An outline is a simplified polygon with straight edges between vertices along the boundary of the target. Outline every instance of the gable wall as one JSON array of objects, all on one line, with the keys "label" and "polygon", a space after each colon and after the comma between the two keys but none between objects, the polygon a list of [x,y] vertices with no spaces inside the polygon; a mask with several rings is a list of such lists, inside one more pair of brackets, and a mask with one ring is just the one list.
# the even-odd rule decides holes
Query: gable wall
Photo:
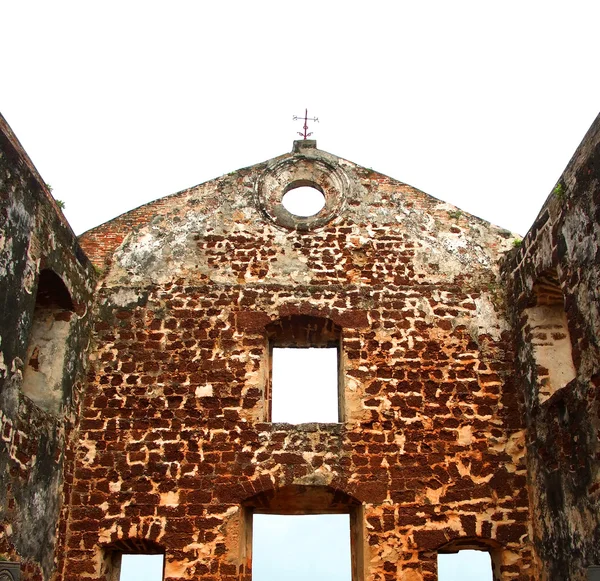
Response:
[{"label": "gable wall", "polygon": [[[512,377],[512,342],[496,268],[497,256],[513,246],[510,234],[389,178],[313,149],[228,175],[144,208],[144,223],[123,234],[123,242],[111,255],[98,295],[92,368],[82,417],[63,579],[99,579],[107,576],[103,549],[130,537],[146,539],[166,549],[166,579],[233,579],[250,575],[244,547],[244,505],[255,495],[288,486],[324,486],[364,504],[365,578],[436,580],[436,550],[449,541],[476,537],[496,550],[496,579],[533,579],[524,452],[524,434]],[[341,424],[284,425],[265,422],[268,373],[267,325],[290,314],[324,317],[341,327],[345,421]],[[311,231],[288,230],[274,223],[268,195],[260,189],[267,172],[292,171],[299,158],[303,164],[324,163],[340,180],[344,198],[331,221]],[[103,234],[122,235],[110,223],[83,237],[83,246],[101,243]]]}]

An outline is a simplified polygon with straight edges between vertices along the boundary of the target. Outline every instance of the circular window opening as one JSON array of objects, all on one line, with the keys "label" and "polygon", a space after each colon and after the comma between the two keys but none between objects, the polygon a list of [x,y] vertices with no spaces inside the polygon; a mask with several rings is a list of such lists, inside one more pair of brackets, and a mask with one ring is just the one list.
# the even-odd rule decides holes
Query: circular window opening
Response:
[{"label": "circular window opening", "polygon": [[288,190],[283,196],[282,200],[282,204],[287,211],[296,216],[301,217],[309,217],[315,215],[321,211],[325,205],[325,198],[322,192],[317,188],[310,186],[298,186]]}]

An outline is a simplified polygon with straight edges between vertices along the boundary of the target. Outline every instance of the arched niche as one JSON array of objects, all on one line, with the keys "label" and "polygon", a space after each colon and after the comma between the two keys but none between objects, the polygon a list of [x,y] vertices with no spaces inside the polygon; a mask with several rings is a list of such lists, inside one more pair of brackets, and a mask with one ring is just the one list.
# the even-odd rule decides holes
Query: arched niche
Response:
[{"label": "arched niche", "polygon": [[526,321],[526,337],[531,344],[536,365],[537,387],[538,401],[542,403],[552,396],[556,391],[564,387],[575,378],[576,374],[572,353],[572,346],[564,304],[564,297],[555,269],[549,269],[540,275],[533,286],[533,290],[529,307],[525,309]]},{"label": "arched niche", "polygon": [[63,382],[67,344],[74,308],[70,294],[62,279],[53,270],[43,269],[39,275],[36,298],[32,320],[23,374],[22,392],[40,408],[52,414],[59,414],[63,400]]}]

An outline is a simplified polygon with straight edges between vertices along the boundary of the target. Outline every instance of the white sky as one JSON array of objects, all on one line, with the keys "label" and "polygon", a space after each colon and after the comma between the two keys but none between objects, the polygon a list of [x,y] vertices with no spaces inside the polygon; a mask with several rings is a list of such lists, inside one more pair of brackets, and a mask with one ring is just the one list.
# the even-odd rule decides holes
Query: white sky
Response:
[{"label": "white sky", "polygon": [[321,120],[311,127],[320,148],[408,183],[476,215],[524,234],[599,110],[598,31],[600,3],[596,1],[376,1],[235,2],[61,1],[0,0],[2,70],[0,108],[56,197],[66,202],[66,214],[77,234],[148,201],[289,151],[302,124],[291,119],[307,110]]},{"label": "white sky", "polygon": [[272,405],[271,418],[273,422],[285,422],[295,424],[310,422],[339,423],[338,362],[338,350],[334,348],[274,348],[272,363]]},{"label": "white sky", "polygon": [[307,515],[272,515],[254,514],[253,520],[252,577],[254,581],[351,581],[350,535],[349,514]]},{"label": "white sky", "polygon": [[454,554],[438,554],[438,581],[493,581],[493,574],[489,552],[473,550],[464,550]]},{"label": "white sky", "polygon": [[312,216],[318,213],[325,205],[325,198],[321,192],[312,186],[302,186],[292,189],[285,193],[281,200],[284,208],[294,215],[305,217]]},{"label": "white sky", "polygon": [[164,559],[163,555],[123,554],[121,562],[121,568],[119,581],[162,581],[163,577],[163,563]]}]

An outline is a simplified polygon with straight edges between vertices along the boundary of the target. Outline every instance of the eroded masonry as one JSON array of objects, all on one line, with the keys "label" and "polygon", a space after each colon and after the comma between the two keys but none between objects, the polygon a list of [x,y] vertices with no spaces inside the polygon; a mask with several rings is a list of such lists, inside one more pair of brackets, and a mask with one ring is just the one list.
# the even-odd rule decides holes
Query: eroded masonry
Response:
[{"label": "eroded masonry", "polygon": [[[252,581],[253,522],[257,514],[348,514],[352,581],[436,581],[439,555],[472,548],[490,554],[494,581],[585,580],[600,563],[598,446],[600,370],[600,119],[596,120],[524,240],[403,183],[317,149],[315,141],[296,141],[292,152],[137,208],[76,238],[11,130],[1,118],[0,192],[2,197],[0,410],[2,423],[0,554],[20,563],[21,580],[119,580],[124,554],[163,554],[164,580]],[[328,352],[330,403],[312,402],[307,388],[293,391],[291,409],[306,409],[299,424],[283,411],[278,400],[287,380],[274,379],[274,364],[286,351]],[[307,185],[317,191],[324,207],[312,216],[299,216],[282,203],[288,192]],[[291,363],[293,374],[302,376],[303,363]]]}]

